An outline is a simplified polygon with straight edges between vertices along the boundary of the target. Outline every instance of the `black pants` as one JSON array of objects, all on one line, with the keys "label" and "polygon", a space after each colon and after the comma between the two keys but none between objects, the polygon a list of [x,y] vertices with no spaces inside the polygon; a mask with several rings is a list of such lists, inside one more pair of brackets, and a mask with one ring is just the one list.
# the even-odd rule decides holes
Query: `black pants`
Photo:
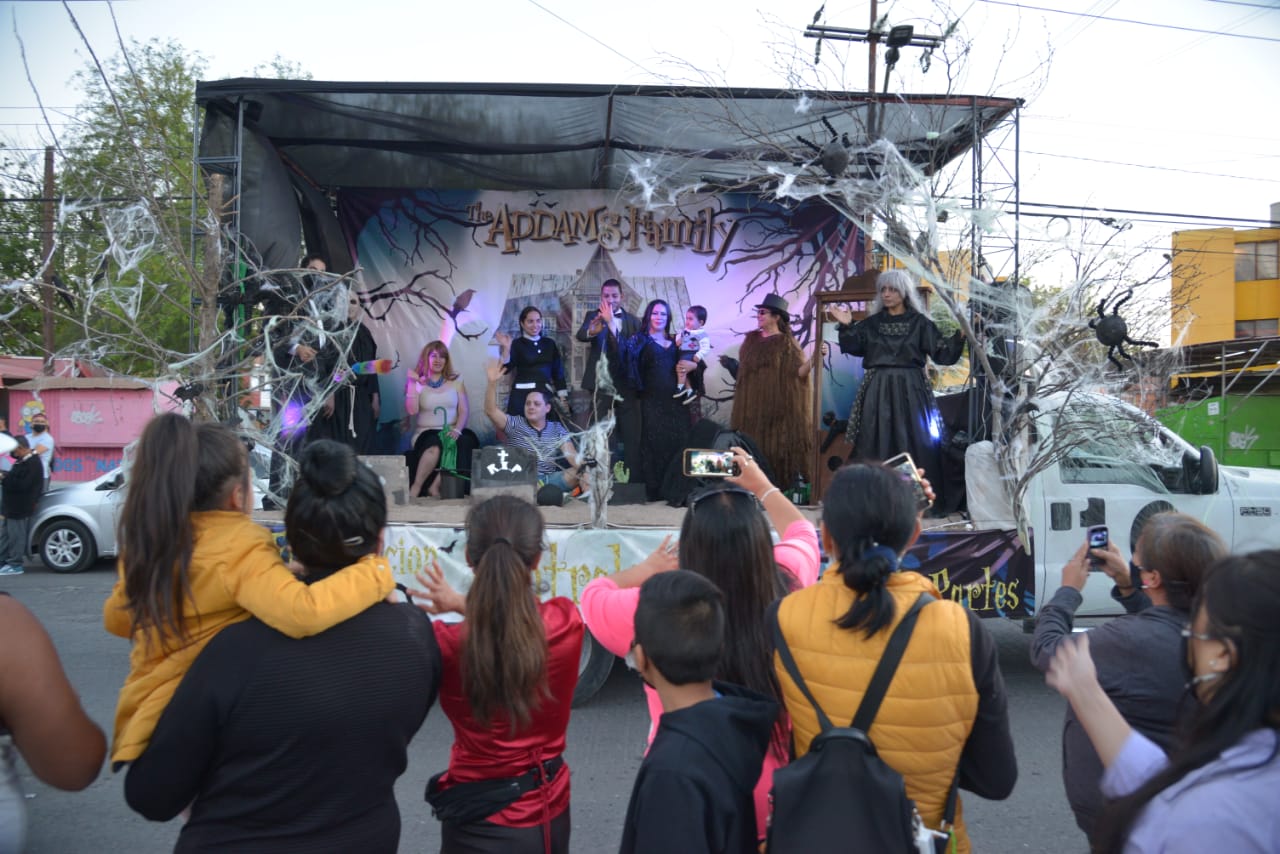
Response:
[{"label": "black pants", "polygon": [[614,460],[618,459],[616,452],[616,439],[623,443],[623,459],[630,473],[631,482],[640,482],[642,462],[641,447],[641,416],[639,402],[631,390],[622,392],[626,399],[618,401],[602,393],[598,394],[593,393],[593,424],[608,417],[612,405],[617,427],[611,437],[610,444],[614,451]]},{"label": "black pants", "polygon": [[545,848],[543,826],[517,828],[506,827],[486,821],[475,822],[464,825],[443,823],[440,854],[568,854],[571,828],[570,809],[566,808],[563,813],[552,820],[550,824],[551,847],[549,851]]},{"label": "black pants", "polygon": [[[472,454],[481,446],[476,434],[468,428],[464,428],[456,441],[457,452],[456,467],[457,473],[467,478],[471,477]],[[413,449],[406,453],[406,461],[409,468],[410,483],[416,477],[418,464],[423,454],[432,448],[441,448],[440,430],[428,429],[418,436]],[[441,470],[438,462],[435,469],[422,487],[422,495],[426,495],[426,491],[439,475]]]}]

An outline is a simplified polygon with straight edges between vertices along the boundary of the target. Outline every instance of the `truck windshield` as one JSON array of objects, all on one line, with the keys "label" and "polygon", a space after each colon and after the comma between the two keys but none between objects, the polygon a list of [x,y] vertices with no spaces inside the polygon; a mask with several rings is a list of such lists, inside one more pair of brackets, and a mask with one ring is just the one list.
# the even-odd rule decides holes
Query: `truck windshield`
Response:
[{"label": "truck windshield", "polygon": [[1191,492],[1191,477],[1198,467],[1199,454],[1193,447],[1141,411],[1117,399],[1097,396],[1075,398],[1060,410],[1055,424],[1054,439],[1060,450],[1062,481],[1068,483],[1110,483],[1135,485],[1160,494]]}]

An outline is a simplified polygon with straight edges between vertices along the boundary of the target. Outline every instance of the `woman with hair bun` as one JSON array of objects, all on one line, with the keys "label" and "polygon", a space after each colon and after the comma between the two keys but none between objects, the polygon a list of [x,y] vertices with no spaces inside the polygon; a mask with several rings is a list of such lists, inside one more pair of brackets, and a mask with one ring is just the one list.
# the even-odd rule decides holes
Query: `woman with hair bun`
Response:
[{"label": "woman with hair bun", "polygon": [[[894,629],[923,594],[933,599],[940,594],[926,576],[901,568],[901,557],[920,535],[920,525],[912,485],[896,472],[879,464],[852,464],[837,471],[823,498],[822,542],[834,560],[817,584],[783,598],[776,619],[804,681],[829,719],[841,726],[852,720]],[[950,600],[926,601],[902,658],[868,734],[881,759],[903,777],[907,792],[928,828],[940,829],[953,784],[991,800],[1009,796],[1017,777],[1004,688],[994,641],[973,612]],[[820,730],[817,714],[775,655],[775,666],[791,722],[796,759],[804,755]],[[952,832],[959,853],[969,852],[971,844],[958,806]]]},{"label": "woman with hair bun", "polygon": [[[575,603],[563,596],[540,603],[531,583],[543,552],[544,522],[537,508],[520,498],[503,495],[473,506],[467,517],[465,559],[474,576],[467,594],[457,594],[444,580],[438,562],[417,577],[426,592],[413,594],[426,600],[420,607],[432,614],[455,612],[465,614],[462,623],[434,622],[445,669],[439,699],[455,734],[448,770],[431,779],[426,797],[443,826],[441,852],[500,852],[514,854],[569,851],[570,830],[570,772],[562,757],[585,629]],[[497,787],[511,793],[504,798],[494,792]]]},{"label": "woman with hair bun", "polygon": [[252,490],[246,445],[227,427],[213,423],[195,424],[183,416],[170,413],[157,416],[148,423],[132,456],[126,497],[119,521],[119,578],[104,606],[104,624],[109,633],[132,639],[130,670],[118,699],[111,759],[118,766],[141,754],[162,711],[196,656],[221,629],[254,616],[291,637],[303,637],[324,631],[380,601],[395,588],[388,562],[372,550],[346,562],[347,568],[310,586],[298,580],[283,562],[272,533],[249,518]]},{"label": "woman with hair bun", "polygon": [[[423,722],[439,685],[440,659],[430,621],[413,606],[380,602],[316,635],[296,641],[253,618],[220,631],[195,660],[158,723],[148,748],[133,762],[125,782],[126,798],[131,807],[152,820],[167,820],[191,806],[176,846],[179,851],[271,850],[280,852],[331,851],[396,852],[401,835],[393,784],[407,767],[407,745]],[[379,477],[346,444],[320,439],[301,449],[300,472],[286,507],[286,533],[303,581],[313,589],[357,562],[380,553],[388,510]]]}]

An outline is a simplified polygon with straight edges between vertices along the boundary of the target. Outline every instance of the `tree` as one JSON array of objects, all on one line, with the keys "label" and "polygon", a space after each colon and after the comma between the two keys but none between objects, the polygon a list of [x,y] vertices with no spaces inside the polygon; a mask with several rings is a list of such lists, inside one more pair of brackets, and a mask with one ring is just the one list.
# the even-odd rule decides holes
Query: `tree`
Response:
[{"label": "tree", "polygon": [[0,145],[0,294],[0,319],[4,332],[0,345],[4,352],[23,353],[39,348],[41,339],[41,321],[38,292],[31,285],[38,277],[41,258],[41,176],[31,158]]},{"label": "tree", "polygon": [[[192,264],[188,245],[192,231],[191,126],[195,84],[205,65],[201,56],[189,56],[175,41],[133,42],[100,65],[96,57],[72,78],[84,94],[72,130],[56,141],[55,194],[59,199],[52,270],[63,287],[55,312],[55,341],[62,355],[88,359],[118,371],[144,377],[157,376],[190,349]],[[40,278],[40,202],[3,204],[6,229],[0,241],[0,255],[7,275],[22,283],[0,309],[6,344],[16,351],[37,352],[41,349],[39,305],[30,298]],[[42,169],[8,158],[5,171],[6,195],[38,199],[44,194]]]}]

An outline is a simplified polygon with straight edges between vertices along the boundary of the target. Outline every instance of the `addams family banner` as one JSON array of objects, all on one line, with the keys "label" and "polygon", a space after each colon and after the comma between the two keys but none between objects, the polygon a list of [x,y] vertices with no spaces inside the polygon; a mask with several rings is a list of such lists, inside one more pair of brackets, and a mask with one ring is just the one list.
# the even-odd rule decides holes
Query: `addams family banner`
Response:
[{"label": "addams family banner", "polygon": [[580,388],[589,348],[573,336],[587,315],[599,306],[601,283],[610,278],[622,282],[624,309],[639,317],[650,300],[667,300],[676,332],[684,327],[685,310],[693,305],[705,306],[712,347],[702,415],[728,423],[734,382],[717,357],[735,355],[743,335],[757,326],[753,307],[772,292],[788,301],[796,338],[810,353],[815,332],[815,292],[837,289],[862,266],[862,242],[855,226],[832,209],[817,203],[781,205],[740,193],[687,197],[679,204],[650,209],[606,191],[509,192],[345,190],[339,194],[339,213],[358,266],[363,319],[379,345],[378,357],[397,363],[393,373],[382,376],[382,451],[402,450],[406,439],[399,431],[405,372],[413,369],[425,344],[443,340],[472,400],[470,426],[486,442],[494,433],[482,411],[486,361],[496,356],[496,332],[519,333],[518,318],[523,306],[536,306],[542,314],[545,334],[553,337],[563,354],[573,408],[582,413],[590,403]]}]

